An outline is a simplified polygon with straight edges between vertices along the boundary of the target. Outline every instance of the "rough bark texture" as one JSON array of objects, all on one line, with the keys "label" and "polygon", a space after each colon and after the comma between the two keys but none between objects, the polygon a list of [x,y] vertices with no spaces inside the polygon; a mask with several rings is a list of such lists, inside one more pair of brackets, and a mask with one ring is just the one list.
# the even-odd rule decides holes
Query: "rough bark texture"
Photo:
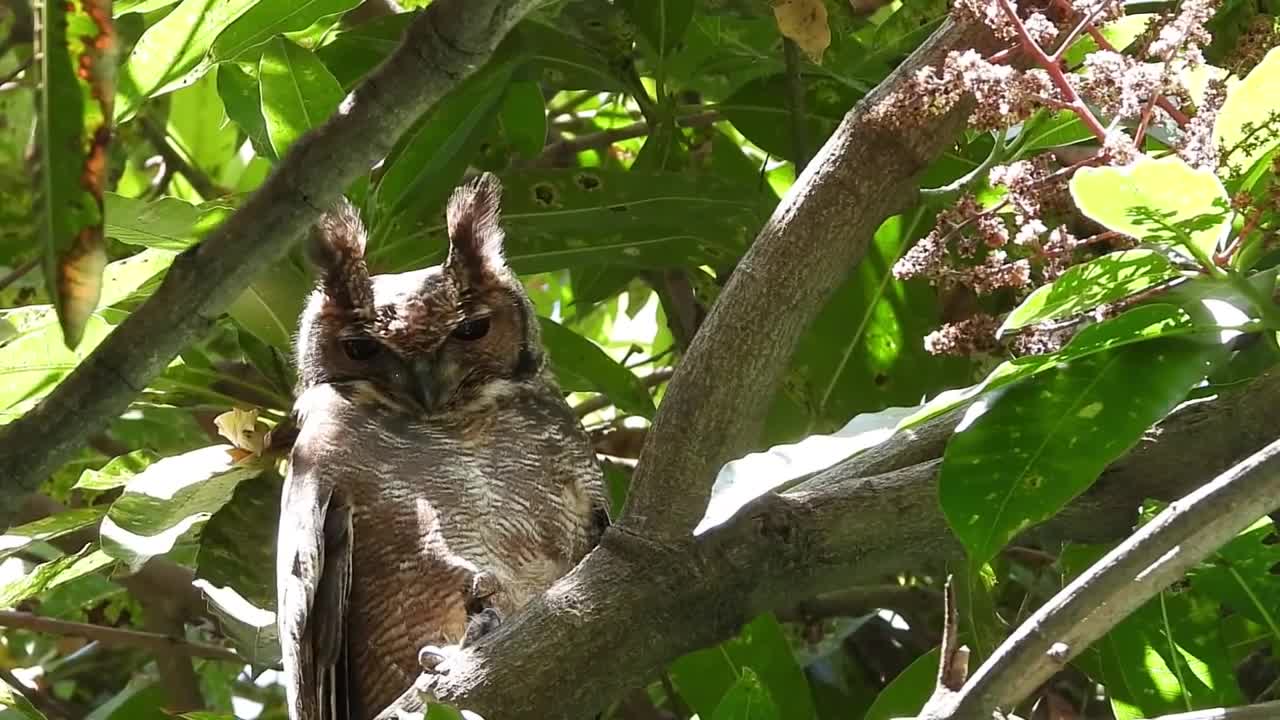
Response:
[{"label": "rough bark texture", "polygon": [[409,28],[399,49],[347,97],[336,115],[297,141],[275,171],[233,216],[197,246],[177,257],[156,293],[126,320],[38,406],[0,431],[0,526],[26,494],[127,407],[129,402],[187,346],[211,328],[213,322],[253,279],[254,273],[280,259],[324,207],[335,201],[346,186],[384,157],[412,123],[487,59],[511,27],[535,5],[538,0],[443,0],[433,3]]},{"label": "rough bark texture", "polygon": [[622,522],[629,531],[664,541],[678,541],[692,530],[705,506],[715,473],[724,462],[744,454],[755,438],[799,337],[850,270],[861,260],[879,224],[915,200],[914,178],[951,144],[967,118],[968,107],[958,107],[943,116],[907,118],[904,125],[889,128],[872,120],[869,111],[923,66],[939,64],[950,50],[985,47],[993,41],[985,27],[947,22],[886,80],[849,113],[787,193],[734,272],[672,380],[641,456]]}]

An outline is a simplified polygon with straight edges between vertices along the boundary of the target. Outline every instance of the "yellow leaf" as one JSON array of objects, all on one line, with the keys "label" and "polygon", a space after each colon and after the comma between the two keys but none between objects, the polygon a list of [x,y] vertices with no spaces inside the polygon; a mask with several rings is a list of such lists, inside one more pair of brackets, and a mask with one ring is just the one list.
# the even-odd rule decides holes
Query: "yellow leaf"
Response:
[{"label": "yellow leaf", "polygon": [[258,422],[258,409],[242,410],[237,408],[224,413],[216,417],[214,422],[219,434],[228,440],[235,447],[255,455],[259,454],[264,450],[267,431],[266,425]]},{"label": "yellow leaf", "polygon": [[774,0],[773,7],[775,18],[781,33],[795,42],[802,51],[815,63],[820,63],[824,51],[830,44],[831,38],[826,7],[823,0]]}]

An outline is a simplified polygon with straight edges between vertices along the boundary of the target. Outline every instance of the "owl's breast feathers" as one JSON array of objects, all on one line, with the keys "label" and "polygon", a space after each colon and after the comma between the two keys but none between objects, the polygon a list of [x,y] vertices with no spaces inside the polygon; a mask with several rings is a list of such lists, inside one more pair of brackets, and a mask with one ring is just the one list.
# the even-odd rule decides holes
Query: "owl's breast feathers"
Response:
[{"label": "owl's breast feathers", "polygon": [[[327,638],[315,626],[323,612],[346,633],[341,642],[351,660],[349,711],[306,716],[330,718],[371,717],[407,687],[418,673],[416,654],[421,645],[458,642],[465,626],[467,578],[478,569],[495,575],[500,592],[491,601],[504,615],[514,611],[570,569],[598,540],[604,504],[600,470],[584,431],[554,386],[537,378],[507,387],[480,411],[429,418],[391,411],[376,403],[360,402],[337,386],[321,385],[309,389],[298,402],[300,432],[286,486],[281,523],[281,548],[296,559],[280,562],[282,643],[291,632],[307,650],[286,654],[291,696],[322,691],[329,658],[315,648]],[[349,581],[343,579],[344,565],[327,550],[349,548]],[[344,518],[349,518],[349,535],[340,538]],[[326,599],[345,593],[344,603]],[[285,621],[296,615],[295,628]]]}]

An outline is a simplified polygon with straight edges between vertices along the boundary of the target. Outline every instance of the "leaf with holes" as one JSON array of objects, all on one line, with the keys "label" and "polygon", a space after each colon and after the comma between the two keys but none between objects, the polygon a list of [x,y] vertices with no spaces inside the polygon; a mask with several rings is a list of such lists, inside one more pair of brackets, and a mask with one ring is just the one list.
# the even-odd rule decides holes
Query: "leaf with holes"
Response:
[{"label": "leaf with holes", "polygon": [[315,54],[282,37],[276,37],[267,44],[260,59],[258,75],[261,93],[261,107],[269,140],[277,156],[283,156],[288,147],[305,132],[324,122],[337,108],[344,96],[341,86]]},{"label": "leaf with holes", "polygon": [[1047,370],[971,406],[946,449],[941,470],[939,493],[944,514],[976,566],[989,561],[1019,532],[1050,517],[1095,481],[1104,468],[1138,441],[1143,432],[1173,409],[1225,354],[1222,347],[1170,338],[1092,355]]},{"label": "leaf with holes", "polygon": [[80,343],[102,288],[102,272],[108,261],[103,236],[104,192],[108,182],[108,158],[115,91],[115,56],[119,49],[109,3],[101,0],[67,3],[46,0],[34,4],[38,16],[35,54],[43,80],[37,94],[37,123],[33,156],[37,181],[37,225],[43,246],[46,287],[52,288],[65,343],[72,350]]}]

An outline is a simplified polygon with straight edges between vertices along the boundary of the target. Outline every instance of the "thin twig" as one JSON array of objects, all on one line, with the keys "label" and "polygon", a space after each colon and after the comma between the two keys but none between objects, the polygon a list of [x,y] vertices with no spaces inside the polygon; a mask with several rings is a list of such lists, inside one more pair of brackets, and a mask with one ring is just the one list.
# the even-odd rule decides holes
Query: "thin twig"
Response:
[{"label": "thin twig", "polygon": [[804,84],[801,74],[801,61],[799,48],[795,42],[789,38],[784,38],[783,42],[788,111],[793,159],[797,176],[805,169],[810,158],[805,132],[805,117],[806,113]]},{"label": "thin twig", "polygon": [[1161,716],[1152,720],[1273,720],[1280,716],[1280,701],[1276,701],[1251,705],[1228,708],[1216,708]]},{"label": "thin twig", "polygon": [[229,649],[192,642],[182,638],[164,634],[54,619],[17,611],[0,611],[0,627],[8,627],[48,634],[80,637],[96,641],[108,646],[142,648],[152,650],[163,649],[193,657],[247,664],[248,661]]},{"label": "thin twig", "polygon": [[0,291],[4,290],[27,274],[38,266],[41,260],[41,256],[37,255],[24,262],[0,279]]},{"label": "thin twig", "polygon": [[1280,440],[1276,440],[1234,467],[1172,505],[1067,586],[1022,624],[974,674],[960,693],[952,713],[938,717],[990,717],[993,710],[1013,708],[1083,650],[1160,591],[1258,519],[1280,506]]},{"label": "thin twig", "polygon": [[157,125],[150,117],[138,116],[138,122],[142,133],[165,161],[166,171],[170,168],[183,175],[195,190],[206,200],[226,195],[226,191],[218,187],[203,171],[196,167],[174,148],[164,130]]},{"label": "thin twig", "polygon": [[[562,153],[574,153],[591,149],[601,149],[620,141],[645,136],[649,131],[649,123],[642,121],[628,125],[562,140],[549,144],[543,151],[543,156],[558,156]],[[723,120],[722,114],[714,110],[675,119],[679,127],[704,127]]]}]

